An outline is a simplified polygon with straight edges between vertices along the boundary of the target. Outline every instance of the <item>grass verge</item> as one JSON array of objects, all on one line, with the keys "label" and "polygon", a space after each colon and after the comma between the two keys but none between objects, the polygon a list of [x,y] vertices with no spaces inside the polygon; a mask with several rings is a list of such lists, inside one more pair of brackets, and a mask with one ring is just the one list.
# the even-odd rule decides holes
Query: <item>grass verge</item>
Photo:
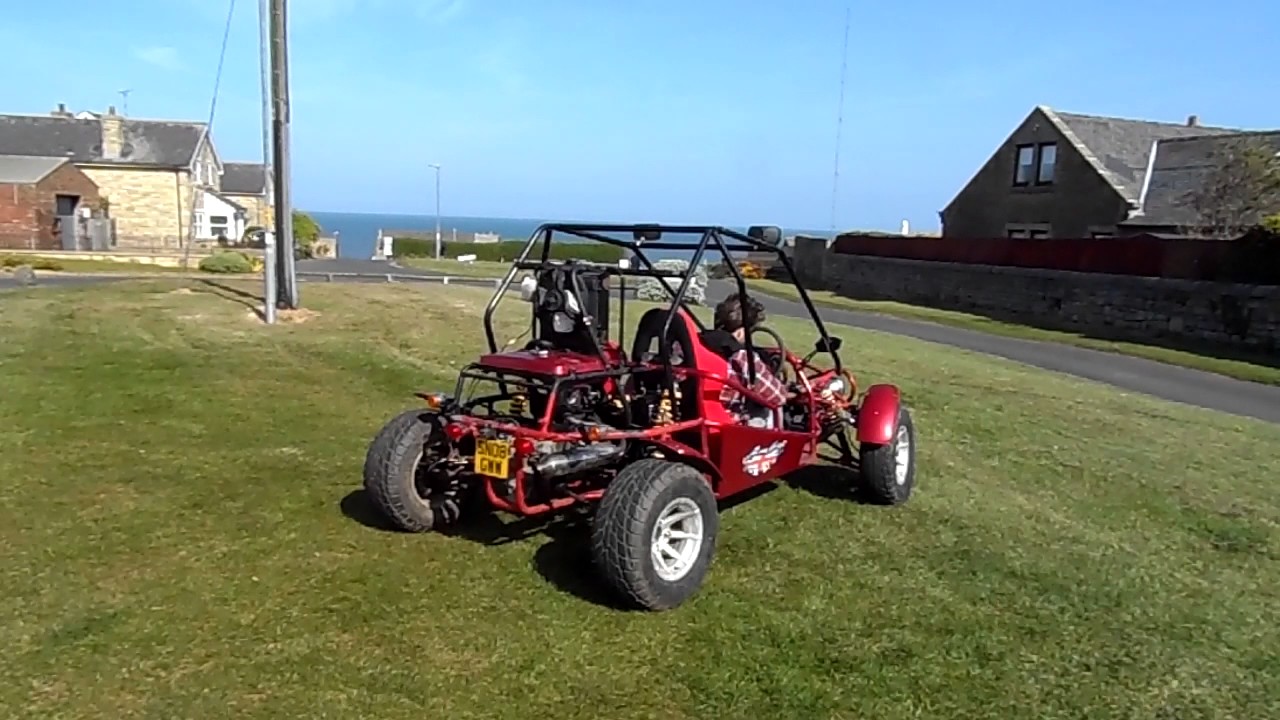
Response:
[{"label": "grass verge", "polygon": [[[809,290],[810,299],[816,304],[839,309],[878,313],[906,319],[924,321],[1013,338],[1058,343],[1123,354],[1214,373],[1242,380],[1280,386],[1280,368],[1246,361],[1217,357],[1193,352],[1131,342],[1107,340],[1071,332],[1050,330],[996,320],[983,316],[887,301],[867,301],[851,299],[825,290]],[[797,301],[798,294],[792,285],[772,280],[751,280],[751,286],[766,294]]]},{"label": "grass verge", "polygon": [[[0,580],[1,706],[26,717],[378,718],[909,718],[1259,718],[1280,716],[1280,485],[1280,427],[1175,405],[995,359],[902,338],[840,328],[860,349],[860,381],[901,383],[920,432],[919,491],[907,506],[889,509],[856,505],[833,474],[814,474],[726,511],[716,560],[703,593],[674,613],[651,615],[614,611],[595,584],[580,530],[552,529],[509,543],[493,522],[453,536],[383,532],[357,490],[365,445],[387,417],[416,402],[410,391],[445,386],[481,345],[484,290],[401,285],[310,285],[305,310],[270,328],[253,317],[252,282],[155,279],[82,288],[0,292]],[[795,348],[813,341],[809,326],[781,317],[772,322]],[[499,335],[524,329],[519,303],[508,303]]]},{"label": "grass verge", "polygon": [[461,277],[503,278],[512,266],[509,262],[484,261],[479,260],[469,263],[465,263],[452,259],[443,259],[410,257],[408,258],[398,258],[396,262],[404,267],[426,270],[442,274]]}]

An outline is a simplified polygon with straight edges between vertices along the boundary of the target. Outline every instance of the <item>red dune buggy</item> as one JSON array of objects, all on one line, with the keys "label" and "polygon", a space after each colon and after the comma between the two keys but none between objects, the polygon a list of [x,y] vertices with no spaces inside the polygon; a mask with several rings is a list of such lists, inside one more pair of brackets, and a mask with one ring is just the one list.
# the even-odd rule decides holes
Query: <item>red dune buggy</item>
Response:
[{"label": "red dune buggy", "polygon": [[[532,235],[486,308],[483,322],[490,351],[462,369],[452,393],[419,393],[425,404],[393,418],[371,442],[364,465],[364,485],[375,506],[400,529],[418,532],[450,526],[479,504],[525,517],[554,512],[575,504],[593,503],[591,551],[600,576],[625,600],[649,610],[672,609],[699,589],[714,555],[719,524],[718,502],[818,461],[819,446],[833,446],[841,463],[856,467],[861,488],[876,502],[895,505],[907,500],[915,482],[915,436],[911,416],[894,385],[872,385],[859,397],[853,375],[839,361],[840,338],[830,337],[783,249],[780,228],[755,226],[746,233],[710,226],[547,224]],[[775,409],[750,389],[757,373],[749,363],[746,382],[731,373],[729,359],[703,341],[708,329],[683,301],[698,267],[710,251],[726,261],[741,297],[749,294],[731,254],[745,251],[773,253],[811,316],[818,337],[812,350],[802,357],[788,349],[775,331],[758,325],[743,340],[794,393],[793,398]],[[521,295],[532,304],[529,341],[521,348],[500,350],[493,329],[493,312],[522,270]],[[655,278],[671,301],[642,313],[630,346],[611,334],[610,308],[616,297],[620,328],[625,328],[628,278]],[[619,246],[631,255],[617,264],[549,259],[556,234]],[[742,422],[721,401],[726,384],[765,409],[758,421]],[[650,250],[684,250],[692,254],[686,271],[659,270],[645,253]],[[773,347],[755,347],[754,336],[769,335]],[[818,354],[831,358],[827,368],[814,363]]]}]

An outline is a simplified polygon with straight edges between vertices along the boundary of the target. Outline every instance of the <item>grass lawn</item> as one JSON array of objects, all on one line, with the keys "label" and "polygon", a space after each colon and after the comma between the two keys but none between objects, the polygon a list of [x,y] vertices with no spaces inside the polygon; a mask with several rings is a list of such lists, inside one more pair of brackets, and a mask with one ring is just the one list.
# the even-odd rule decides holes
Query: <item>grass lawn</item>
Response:
[{"label": "grass lawn", "polygon": [[[0,645],[0,707],[31,718],[877,718],[1280,718],[1280,426],[1179,406],[957,350],[844,328],[862,383],[896,380],[913,407],[921,444],[918,493],[902,508],[862,507],[831,485],[785,485],[725,512],[716,559],[702,594],[670,614],[615,611],[595,587],[580,530],[556,529],[500,544],[492,522],[458,535],[408,535],[377,530],[358,491],[365,444],[389,416],[417,402],[411,391],[444,386],[481,345],[484,290],[412,285],[308,285],[303,320],[266,327],[252,317],[254,282],[156,279],[89,287],[0,292]],[[813,341],[806,325],[778,318],[775,324],[796,347]],[[508,314],[502,330],[523,328]]]},{"label": "grass lawn", "polygon": [[398,258],[397,263],[405,267],[426,270],[459,277],[474,277],[497,278],[504,277],[511,267],[511,262],[482,261],[478,260],[470,263],[465,263],[452,259],[416,258]]},{"label": "grass lawn", "polygon": [[[810,290],[810,299],[816,304],[842,309],[874,312],[909,319],[920,320],[1014,338],[1060,343],[1129,355],[1219,374],[1239,379],[1280,386],[1280,368],[1254,363],[1139,343],[1098,339],[1075,333],[1043,329],[991,319],[983,316],[887,301],[862,301],[841,296],[829,291]],[[771,280],[752,280],[752,287],[769,294],[788,299],[799,299],[792,285]]]}]

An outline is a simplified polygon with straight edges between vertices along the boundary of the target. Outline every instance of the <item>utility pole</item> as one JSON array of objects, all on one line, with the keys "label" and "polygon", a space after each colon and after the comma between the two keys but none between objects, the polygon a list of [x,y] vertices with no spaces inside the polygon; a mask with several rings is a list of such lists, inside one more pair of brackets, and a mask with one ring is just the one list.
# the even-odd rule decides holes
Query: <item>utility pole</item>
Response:
[{"label": "utility pole", "polygon": [[440,259],[442,254],[441,239],[440,185],[441,164],[429,164],[435,171],[436,216],[435,237],[435,258]]},{"label": "utility pole", "polygon": [[127,88],[116,91],[122,98],[122,114],[127,117],[128,115],[128,96],[133,90]]},{"label": "utility pole", "polygon": [[283,308],[296,309],[299,303],[295,261],[295,247],[292,229],[292,210],[290,192],[289,130],[290,116],[289,98],[286,0],[269,0],[269,23],[271,79],[274,198],[274,218],[276,245],[279,303]]}]

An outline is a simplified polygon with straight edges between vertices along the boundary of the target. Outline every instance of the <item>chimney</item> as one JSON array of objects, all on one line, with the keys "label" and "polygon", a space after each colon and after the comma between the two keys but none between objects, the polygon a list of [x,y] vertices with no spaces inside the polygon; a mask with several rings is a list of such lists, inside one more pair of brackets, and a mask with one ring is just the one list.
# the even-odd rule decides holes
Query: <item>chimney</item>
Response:
[{"label": "chimney", "polygon": [[1186,124],[1189,127],[1199,127],[1199,120],[1198,115],[1193,114],[1188,117]]},{"label": "chimney", "polygon": [[121,116],[117,115],[115,106],[109,106],[107,113],[100,117],[102,153],[103,159],[115,160],[120,158],[124,141]]},{"label": "chimney", "polygon": [[70,118],[73,115],[67,109],[65,103],[58,103],[57,108],[51,112],[51,116],[56,117]]}]

